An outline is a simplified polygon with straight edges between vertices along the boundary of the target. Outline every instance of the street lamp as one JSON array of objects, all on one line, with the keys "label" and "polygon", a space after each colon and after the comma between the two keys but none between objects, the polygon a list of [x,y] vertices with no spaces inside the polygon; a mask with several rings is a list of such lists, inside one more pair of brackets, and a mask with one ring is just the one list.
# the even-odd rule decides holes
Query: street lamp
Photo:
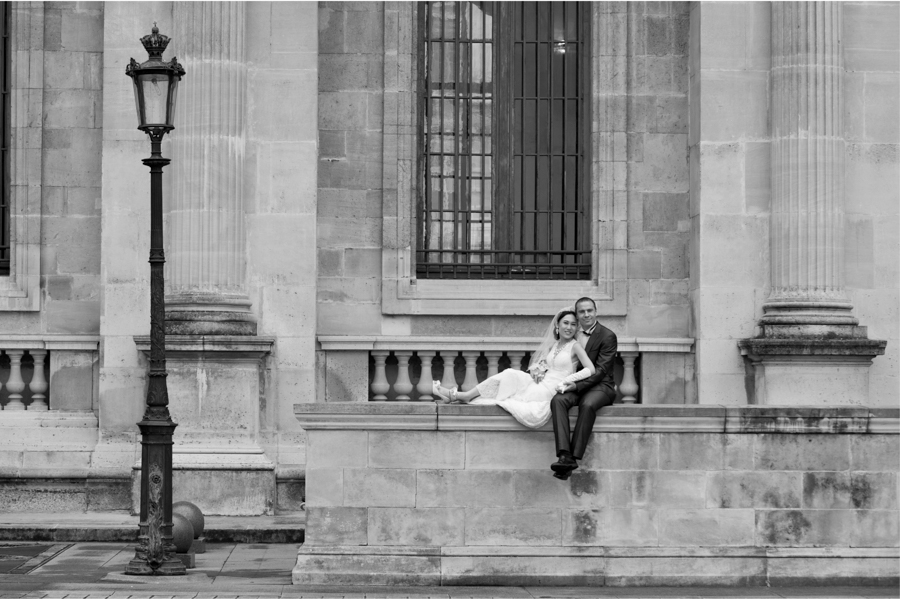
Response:
[{"label": "street lamp", "polygon": [[142,435],[140,524],[139,541],[135,556],[126,567],[125,573],[139,575],[185,575],[185,566],[175,555],[172,531],[172,436],[176,426],[169,413],[166,381],[165,338],[164,276],[162,170],[171,161],[161,155],[162,137],[173,129],[177,84],[185,72],[174,56],[170,62],[162,61],[162,55],[171,38],[160,34],[155,22],[151,33],[140,40],[150,56],[146,62],[138,64],[132,57],[125,72],[133,81],[139,125],[138,129],[148,134],[151,141],[151,156],[141,161],[150,168],[151,184],[151,224],[150,271],[151,318],[149,383],[144,417],[138,425]]}]

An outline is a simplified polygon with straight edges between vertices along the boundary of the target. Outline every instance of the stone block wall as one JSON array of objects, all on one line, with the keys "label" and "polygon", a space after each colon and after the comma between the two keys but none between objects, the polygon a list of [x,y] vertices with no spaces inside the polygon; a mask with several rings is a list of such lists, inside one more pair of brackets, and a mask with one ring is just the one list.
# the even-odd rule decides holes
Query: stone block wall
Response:
[{"label": "stone block wall", "polygon": [[900,261],[897,250],[900,240],[900,131],[897,100],[900,95],[900,39],[897,35],[897,23],[900,18],[900,5],[893,3],[848,2],[844,6],[843,44],[845,73],[844,88],[844,123],[847,146],[845,160],[845,273],[848,292],[861,325],[867,326],[869,338],[888,340],[885,355],[874,359],[869,376],[870,398],[886,405],[896,405],[900,361],[900,340],[898,334],[900,295]]},{"label": "stone block wall", "polygon": [[771,13],[768,3],[745,2],[725,3],[692,3],[690,14],[690,89],[691,107],[690,130],[690,211],[691,227],[690,284],[693,336],[696,340],[696,376],[700,401],[740,405],[749,403],[744,383],[745,365],[736,344],[738,339],[752,337],[769,285],[770,144],[768,122]]},{"label": "stone block wall", "polygon": [[690,335],[690,314],[688,288],[690,226],[689,207],[688,129],[689,117],[688,102],[689,4],[680,2],[638,2],[625,4],[628,31],[627,42],[626,150],[627,178],[627,249],[628,306],[623,332],[630,336],[682,337]]},{"label": "stone block wall", "polygon": [[663,584],[726,584],[884,583],[897,582],[898,518],[897,410],[725,408],[721,406],[607,408],[601,411],[586,455],[568,482],[552,477],[548,465],[555,459],[552,429],[525,430],[500,409],[490,406],[359,405],[297,406],[297,417],[309,432],[306,539],[294,571],[294,583],[387,584]]},{"label": "stone block wall", "polygon": [[[39,5],[17,4],[10,9],[12,68],[10,87],[12,108],[11,131],[11,234],[16,254],[11,269],[17,286],[30,297],[25,302],[14,294],[0,301],[0,330],[8,334],[97,334],[100,326],[100,193],[101,181],[100,144],[102,129],[102,83],[104,11],[103,3],[46,2]],[[31,287],[30,278],[39,273],[39,286]]]},{"label": "stone block wall", "polygon": [[317,279],[317,333],[322,334],[380,334],[382,330],[381,303],[382,187],[385,5],[377,2],[323,2],[319,4],[318,156],[317,243],[318,266]]}]

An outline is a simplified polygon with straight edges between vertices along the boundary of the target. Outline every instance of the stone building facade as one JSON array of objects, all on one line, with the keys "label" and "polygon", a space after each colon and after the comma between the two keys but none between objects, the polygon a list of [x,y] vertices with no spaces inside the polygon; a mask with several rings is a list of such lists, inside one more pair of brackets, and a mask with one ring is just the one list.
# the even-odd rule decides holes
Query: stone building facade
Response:
[{"label": "stone building facade", "polygon": [[[590,277],[577,280],[439,279],[416,277],[419,220],[422,68],[418,5],[405,2],[44,2],[12,2],[8,18],[10,275],[0,279],[0,343],[6,357],[0,421],[0,505],[11,510],[25,493],[44,511],[132,509],[146,381],[149,322],[149,185],[142,159],[150,148],[136,124],[126,61],[144,56],[139,40],[154,23],[173,39],[167,51],[185,66],[174,130],[162,146],[173,162],[165,171],[169,393],[176,429],[176,497],[197,501],[209,513],[254,515],[298,511],[305,496],[308,433],[295,414],[295,405],[346,402],[361,409],[376,400],[428,402],[432,377],[467,387],[503,367],[517,367],[556,310],[584,295],[596,299],[600,321],[619,335],[618,392],[623,403],[740,407],[758,405],[895,409],[900,395],[900,182],[900,41],[897,2],[784,3],[642,2],[590,4],[586,39],[587,221]],[[886,526],[897,531],[896,472],[886,478]],[[45,370],[49,388],[43,403],[40,373]],[[895,452],[897,436],[883,441]]]}]

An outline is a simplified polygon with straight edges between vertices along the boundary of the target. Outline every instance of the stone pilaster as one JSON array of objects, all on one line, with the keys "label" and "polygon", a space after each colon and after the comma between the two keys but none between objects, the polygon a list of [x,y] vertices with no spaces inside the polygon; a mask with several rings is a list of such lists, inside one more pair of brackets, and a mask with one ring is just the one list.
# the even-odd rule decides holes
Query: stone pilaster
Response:
[{"label": "stone pilaster", "polygon": [[866,328],[858,326],[844,288],[844,189],[843,68],[841,38],[843,6],[840,2],[777,2],[772,5],[771,50],[771,153],[772,159],[770,243],[771,292],[763,307],[760,338],[744,340],[739,344],[756,369],[756,399],[761,403],[858,403],[868,399],[868,368],[873,357],[884,353],[885,342],[866,339]]},{"label": "stone pilaster", "polygon": [[167,219],[167,331],[174,334],[241,335],[256,334],[256,328],[246,287],[245,262],[246,242],[243,201],[243,180],[246,130],[247,64],[245,60],[245,2],[175,2],[173,7],[174,37],[178,58],[191,75],[179,89],[176,123],[177,135],[173,136],[172,184]]}]

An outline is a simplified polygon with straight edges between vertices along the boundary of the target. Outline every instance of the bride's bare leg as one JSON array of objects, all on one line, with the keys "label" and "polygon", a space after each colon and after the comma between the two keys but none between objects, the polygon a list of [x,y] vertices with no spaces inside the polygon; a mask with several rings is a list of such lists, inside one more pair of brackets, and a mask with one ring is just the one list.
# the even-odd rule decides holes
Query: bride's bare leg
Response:
[{"label": "bride's bare leg", "polygon": [[463,403],[468,403],[472,400],[480,396],[480,394],[476,388],[463,392],[452,389],[448,389],[438,384],[434,388],[434,392],[443,399],[448,399],[444,403],[455,401],[459,401]]}]

